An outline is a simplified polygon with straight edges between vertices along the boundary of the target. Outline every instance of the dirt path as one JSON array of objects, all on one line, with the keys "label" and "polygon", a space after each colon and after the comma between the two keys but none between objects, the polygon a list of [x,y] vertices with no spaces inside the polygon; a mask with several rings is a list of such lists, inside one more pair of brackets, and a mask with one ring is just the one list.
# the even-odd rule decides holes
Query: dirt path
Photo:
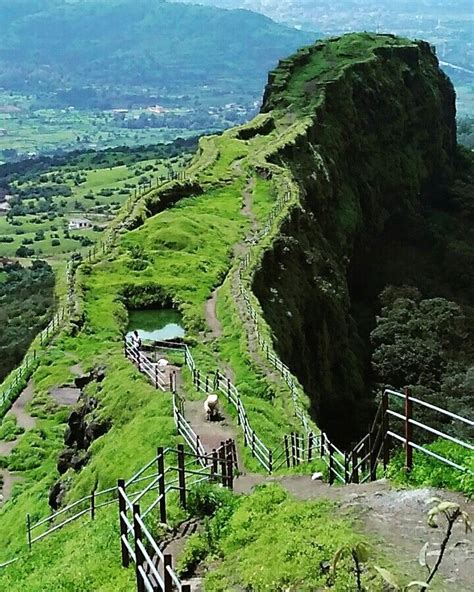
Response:
[{"label": "dirt path", "polygon": [[213,338],[219,338],[222,334],[222,327],[217,317],[216,309],[217,301],[217,293],[219,288],[216,288],[212,293],[211,297],[206,301],[205,308],[205,315],[207,324],[211,331],[209,335]]},{"label": "dirt path", "polygon": [[[202,444],[207,453],[211,453],[213,449],[217,449],[225,441],[229,439],[236,440],[236,430],[233,422],[221,408],[220,413],[221,419],[214,421],[208,421],[204,409],[204,395],[201,401],[185,401],[185,416],[195,432],[200,438]],[[237,451],[239,468],[242,466],[239,451]]]},{"label": "dirt path", "polygon": [[30,380],[26,388],[22,392],[10,409],[9,414],[14,415],[19,426],[26,430],[29,430],[35,427],[36,423],[36,419],[31,416],[25,409],[34,396],[34,388],[32,380]]},{"label": "dirt path", "polygon": [[[205,316],[207,325],[210,330],[210,337],[217,340],[222,334],[222,327],[220,322],[217,317],[216,307],[217,303],[217,296],[219,288],[218,286],[212,293],[211,297],[205,302]],[[253,190],[255,182],[252,176],[247,182],[243,194],[243,204],[241,212],[251,221],[252,229],[253,234],[258,228],[258,223],[252,208]],[[246,240],[234,245],[234,258],[247,252],[249,247]],[[237,166],[241,171],[240,165]]]},{"label": "dirt path", "polygon": [[[26,407],[32,399],[34,395],[34,386],[31,379],[27,386],[22,392],[11,408],[8,413],[16,418],[17,425],[21,427],[26,431],[33,429],[36,424],[36,420],[26,411]],[[0,469],[0,505],[4,503],[11,498],[13,486],[15,482],[19,481],[21,477],[12,473],[7,469]],[[9,456],[18,443],[18,438],[9,442],[4,442],[0,441],[0,456]]]}]

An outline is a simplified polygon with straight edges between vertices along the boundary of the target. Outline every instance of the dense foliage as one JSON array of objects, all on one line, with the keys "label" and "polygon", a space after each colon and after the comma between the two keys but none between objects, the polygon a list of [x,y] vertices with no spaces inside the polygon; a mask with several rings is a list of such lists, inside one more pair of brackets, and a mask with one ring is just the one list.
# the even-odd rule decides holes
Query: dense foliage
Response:
[{"label": "dense foliage", "polygon": [[[384,384],[398,387],[409,386],[413,396],[466,417],[470,415],[474,400],[474,370],[466,342],[468,334],[465,315],[459,305],[443,298],[422,299],[418,289],[388,287],[381,295],[383,307],[375,328],[371,334],[374,351],[372,359],[377,378]],[[430,426],[448,429],[458,436],[469,434],[467,427],[454,422],[448,426],[444,426],[448,421],[435,412],[416,407],[416,417],[417,421],[426,421]]]},{"label": "dense foliage", "polygon": [[25,268],[18,263],[5,265],[1,268],[0,289],[0,381],[4,378],[14,366],[20,362],[29,345],[37,333],[41,329],[49,322],[55,301],[54,290],[54,273],[49,264],[43,261],[38,260],[32,262],[31,267]]}]

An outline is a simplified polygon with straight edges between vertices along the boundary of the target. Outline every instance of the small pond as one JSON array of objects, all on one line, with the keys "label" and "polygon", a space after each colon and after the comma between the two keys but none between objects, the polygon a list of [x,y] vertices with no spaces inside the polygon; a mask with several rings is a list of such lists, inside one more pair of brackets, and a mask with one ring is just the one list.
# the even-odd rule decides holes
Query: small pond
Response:
[{"label": "small pond", "polygon": [[129,322],[127,336],[130,336],[133,331],[137,330],[139,335],[142,340],[172,340],[178,338],[183,338],[185,335],[185,331],[182,325],[182,318],[180,313],[173,309],[148,309],[142,310],[129,311]]}]

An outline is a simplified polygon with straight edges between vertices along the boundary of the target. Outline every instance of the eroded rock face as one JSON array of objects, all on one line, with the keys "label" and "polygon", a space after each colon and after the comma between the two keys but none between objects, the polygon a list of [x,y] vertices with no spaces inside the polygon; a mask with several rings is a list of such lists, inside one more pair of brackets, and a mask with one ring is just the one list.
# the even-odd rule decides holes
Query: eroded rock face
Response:
[{"label": "eroded rock face", "polygon": [[[295,136],[275,147],[270,160],[288,170],[299,189],[300,207],[293,208],[282,225],[279,235],[265,254],[253,285],[267,321],[274,332],[276,350],[298,378],[311,398],[313,414],[322,428],[340,445],[347,445],[366,431],[370,418],[370,352],[366,343],[367,323],[362,327],[355,305],[353,276],[362,268],[353,264],[362,258],[368,259],[374,244],[392,224],[400,235],[407,233],[407,224],[396,227],[397,219],[422,213],[425,206],[436,199],[452,181],[456,146],[455,97],[452,84],[438,67],[438,61],[428,44],[421,42],[379,48],[358,63],[353,63],[326,82],[318,77],[318,53],[323,63],[328,47],[338,40],[319,43],[282,62],[270,76],[262,112],[280,109],[295,118]],[[380,266],[374,266],[358,280],[367,295],[367,287],[380,277]],[[302,89],[294,80],[303,74],[309,80]],[[386,257],[398,258],[399,249]]]},{"label": "eroded rock face", "polygon": [[[57,469],[60,475],[64,475],[70,468],[77,472],[86,465],[90,457],[88,450],[93,441],[107,433],[111,426],[110,421],[98,418],[97,413],[99,402],[97,398],[88,396],[83,392],[81,392],[79,405],[70,413],[64,435],[64,440],[66,447],[59,455],[57,463]],[[88,373],[77,377],[75,381],[77,387],[83,388],[92,381],[101,382],[105,376],[105,369],[97,368]],[[64,481],[60,480],[51,488],[49,499],[50,506],[54,510],[60,507],[65,491],[66,486]]]}]

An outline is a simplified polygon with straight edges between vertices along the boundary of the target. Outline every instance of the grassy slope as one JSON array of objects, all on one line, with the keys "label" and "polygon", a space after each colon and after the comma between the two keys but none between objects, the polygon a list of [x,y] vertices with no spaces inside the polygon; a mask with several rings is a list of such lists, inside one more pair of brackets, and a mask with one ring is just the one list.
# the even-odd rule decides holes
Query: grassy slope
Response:
[{"label": "grassy slope", "polygon": [[[92,445],[92,459],[79,475],[72,475],[68,499],[72,500],[88,493],[97,484],[99,488],[114,484],[118,477],[128,477],[152,456],[156,446],[176,442],[169,395],[156,392],[122,356],[121,335],[126,323],[126,311],[120,296],[125,285],[135,285],[135,304],[141,302],[140,288],[149,284],[156,288],[157,299],[170,299],[182,310],[196,359],[205,368],[230,367],[249,407],[249,414],[265,441],[273,445],[283,433],[296,427],[289,408],[288,393],[279,385],[269,384],[251,358],[226,275],[232,265],[232,247],[243,239],[249,228],[249,219],[242,214],[242,193],[247,173],[276,145],[290,138],[298,130],[279,122],[276,130],[265,136],[257,135],[245,141],[236,139],[236,132],[228,132],[219,138],[207,138],[202,142],[200,160],[189,167],[205,192],[201,195],[184,199],[176,206],[150,218],[138,229],[121,235],[117,248],[96,265],[83,267],[79,277],[83,288],[86,325],[78,337],[59,337],[34,376],[37,393],[34,405],[42,417],[39,428],[23,436],[16,458],[25,465],[24,482],[17,487],[15,498],[0,511],[3,544],[0,550],[0,562],[24,550],[24,516],[28,511],[35,517],[47,514],[46,494],[55,477],[53,469],[60,446],[65,412],[54,409],[47,393],[49,387],[71,379],[70,366],[80,360],[84,370],[101,363],[107,367],[107,375],[100,388],[90,387],[90,392],[100,400],[100,414],[111,419],[113,428]],[[112,510],[84,528],[75,525],[34,548],[33,561],[35,572],[23,561],[6,570],[0,570],[0,589],[35,591],[50,589],[73,590],[123,590],[130,586],[131,576],[119,568],[117,537],[110,534],[115,524]],[[342,538],[352,538],[351,524],[327,522],[327,513],[311,505],[289,503],[288,508],[273,517],[282,530],[289,529],[288,516],[307,515],[308,519],[321,518],[327,534],[334,527]],[[272,181],[257,180],[254,192],[254,212],[260,223],[273,205],[274,192],[282,187],[285,173],[268,164],[275,174]],[[223,337],[210,342],[203,341],[205,300],[223,280],[218,300],[218,315],[223,327]],[[227,579],[240,565],[238,550],[230,541],[227,546],[229,557],[219,572]],[[275,541],[264,517],[257,557],[266,563],[269,540]],[[144,271],[134,271],[130,266],[132,249],[146,262]],[[306,527],[294,531],[295,544],[305,543],[308,531]],[[27,464],[33,444],[36,462]],[[300,579],[307,564],[303,561],[296,577]],[[267,394],[271,388],[276,396],[272,403]],[[241,579],[250,579],[244,568]],[[94,551],[100,556],[100,562],[94,559]],[[263,579],[256,589],[264,589]],[[204,171],[198,163],[206,162]]]}]

